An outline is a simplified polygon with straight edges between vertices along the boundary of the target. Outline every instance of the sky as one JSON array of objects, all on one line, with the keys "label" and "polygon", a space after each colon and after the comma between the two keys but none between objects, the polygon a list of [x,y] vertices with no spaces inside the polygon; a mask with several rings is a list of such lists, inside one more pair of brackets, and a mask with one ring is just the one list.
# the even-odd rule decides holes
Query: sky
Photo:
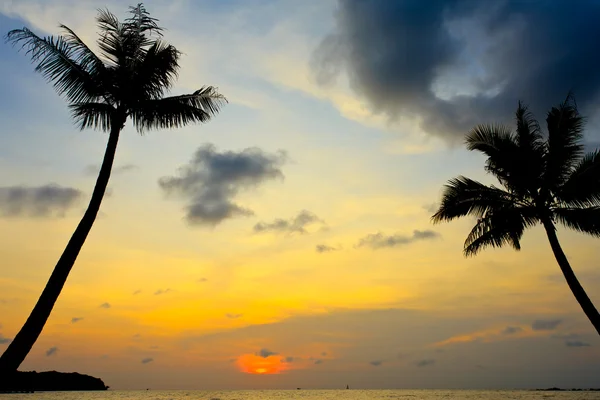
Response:
[{"label": "sky", "polygon": [[[600,387],[600,340],[566,286],[541,226],[525,232],[521,251],[491,248],[472,258],[463,258],[462,247],[473,219],[433,226],[430,221],[445,182],[459,174],[493,184],[483,169],[484,158],[462,148],[464,134],[478,122],[511,122],[519,99],[527,103],[540,119],[572,89],[587,120],[586,145],[594,149],[600,142],[598,123],[600,2],[503,1],[487,3],[459,0],[430,2],[367,0],[148,0],[144,5],[166,30],[165,39],[183,52],[180,75],[174,93],[189,93],[205,85],[217,86],[230,103],[208,124],[138,134],[129,123],[122,133],[109,189],[99,215],[46,326],[21,369],[73,371],[99,376],[113,389],[202,389],[387,388],[473,388]],[[108,134],[75,127],[66,105],[34,69],[26,55],[4,42],[0,49],[0,351],[4,350],[26,319],[89,200]],[[129,3],[115,0],[0,0],[0,32],[27,26],[41,35],[60,34],[59,23],[66,24],[92,46],[96,37],[95,10],[105,7],[125,19]],[[559,228],[559,239],[579,279],[593,301],[600,305],[600,247],[595,239]]]}]

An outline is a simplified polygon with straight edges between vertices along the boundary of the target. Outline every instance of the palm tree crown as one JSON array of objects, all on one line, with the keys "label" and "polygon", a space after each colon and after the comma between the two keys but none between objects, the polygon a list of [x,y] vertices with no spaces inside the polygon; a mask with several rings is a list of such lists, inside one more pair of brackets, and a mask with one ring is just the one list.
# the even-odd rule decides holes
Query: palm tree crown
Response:
[{"label": "palm tree crown", "polygon": [[572,229],[600,237],[600,158],[598,150],[585,154],[582,139],[584,120],[579,113],[573,97],[570,93],[565,101],[549,111],[546,118],[547,128],[547,137],[543,137],[539,124],[525,106],[520,102],[516,114],[516,132],[503,125],[478,125],[467,134],[466,143],[468,149],[480,151],[488,157],[484,168],[497,178],[502,187],[488,186],[463,176],[450,180],[444,189],[439,210],[431,217],[434,223],[451,220],[468,215],[478,218],[476,224],[468,235],[464,245],[464,253],[468,256],[474,255],[486,246],[499,247],[507,244],[519,251],[520,241],[525,229],[545,221],[558,222]]},{"label": "palm tree crown", "polygon": [[127,118],[131,116],[134,125],[140,133],[153,128],[175,128],[194,122],[205,122],[215,115],[226,100],[214,87],[207,86],[187,95],[164,97],[171,89],[177,77],[179,66],[178,61],[181,53],[173,46],[162,41],[162,29],[141,4],[130,8],[132,16],[123,22],[107,10],[98,10],[97,22],[100,31],[97,43],[101,55],[97,55],[69,28],[62,24],[63,35],[56,37],[39,37],[27,28],[12,30],[6,36],[7,41],[15,45],[21,45],[36,64],[36,71],[42,74],[68,102],[73,116],[81,129],[91,127],[109,131],[113,127],[120,128]]},{"label": "palm tree crown", "polygon": [[466,143],[468,149],[480,151],[487,156],[485,170],[497,178],[502,187],[488,186],[463,176],[453,179],[445,186],[440,207],[432,217],[434,223],[451,220],[468,215],[476,217],[477,221],[464,243],[464,252],[466,256],[474,255],[487,246],[500,247],[508,244],[518,251],[524,230],[541,222],[545,230],[553,252],[568,285],[582,309],[596,330],[600,335],[600,315],[574,273],[556,235],[555,222],[581,232],[600,237],[600,156],[597,150],[584,155],[583,136],[584,119],[579,113],[573,96],[569,94],[563,103],[549,111],[546,118],[547,136],[543,136],[539,125],[527,108],[520,102],[516,114],[516,132],[503,125],[478,125],[467,134]]}]

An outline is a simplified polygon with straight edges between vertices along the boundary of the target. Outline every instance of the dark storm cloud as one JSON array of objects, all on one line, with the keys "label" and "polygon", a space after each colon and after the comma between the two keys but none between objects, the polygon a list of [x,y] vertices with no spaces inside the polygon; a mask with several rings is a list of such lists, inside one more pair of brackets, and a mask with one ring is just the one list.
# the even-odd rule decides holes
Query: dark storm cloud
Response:
[{"label": "dark storm cloud", "polygon": [[145,358],[141,360],[142,365],[143,364],[147,364],[154,361],[154,359],[152,358]]},{"label": "dark storm cloud", "polygon": [[318,244],[320,245],[316,245],[315,249],[317,253],[324,253],[336,251],[339,250],[336,248],[328,245],[322,244]]},{"label": "dark storm cloud", "polygon": [[102,308],[108,309],[111,308],[111,305],[108,303],[106,302],[102,304],[99,306]]},{"label": "dark storm cloud", "polygon": [[[459,139],[476,123],[511,120],[519,98],[529,104],[540,120],[549,107],[561,101],[569,89],[573,89],[584,113],[595,110],[600,80],[597,72],[600,55],[596,50],[600,33],[600,1],[577,1],[576,6],[567,1],[546,2],[530,1],[477,2],[468,0],[391,1],[373,0],[339,0],[334,31],[324,38],[313,54],[311,68],[318,83],[322,85],[333,84],[340,72],[346,72],[353,90],[368,103],[374,112],[386,115],[391,121],[402,115],[421,117],[421,127],[429,133],[452,140]],[[453,92],[452,96],[436,95],[441,84],[446,84],[446,92]]]},{"label": "dark storm cloud", "polygon": [[369,362],[370,365],[377,367],[377,366],[381,366],[383,363],[384,362],[380,360],[377,360]]},{"label": "dark storm cloud", "polygon": [[253,229],[255,233],[274,232],[288,234],[296,233],[303,234],[307,233],[306,227],[313,224],[318,224],[325,226],[325,222],[313,213],[307,210],[301,210],[297,215],[289,219],[284,219],[278,218],[271,222],[260,222],[255,225]]},{"label": "dark storm cloud", "polygon": [[43,185],[45,186],[34,187],[16,186],[0,187],[0,215],[7,217],[19,217],[23,216],[32,217],[63,217],[67,211],[77,205],[82,196],[82,192],[76,188],[64,187],[55,184]]},{"label": "dark storm cloud", "polygon": [[54,355],[58,352],[59,348],[55,346],[50,348],[45,353],[47,357],[53,356]]},{"label": "dark storm cloud", "polygon": [[73,323],[73,324],[78,322],[84,319],[83,317],[74,317],[71,319],[71,323]]},{"label": "dark storm cloud", "polygon": [[380,232],[375,234],[370,234],[360,239],[356,247],[368,247],[372,249],[391,248],[412,243],[416,241],[433,239],[441,236],[438,233],[430,230],[414,230],[412,235],[410,236],[400,234],[386,235]]},{"label": "dark storm cloud", "polygon": [[277,355],[279,353],[271,351],[265,348],[264,348],[255,354],[261,357],[266,358],[273,355]]},{"label": "dark storm cloud", "polygon": [[520,327],[516,326],[507,326],[502,332],[502,334],[507,335],[509,335],[521,332],[524,330]]},{"label": "dark storm cloud", "polygon": [[424,367],[431,366],[435,364],[435,359],[426,359],[418,361],[414,364],[418,367]]},{"label": "dark storm cloud", "polygon": [[11,342],[12,340],[12,339],[4,337],[1,333],[0,335],[0,344],[7,344]]},{"label": "dark storm cloud", "polygon": [[557,328],[559,324],[561,324],[562,320],[558,319],[554,320],[537,320],[532,323],[532,329],[536,331],[548,331],[553,330]]},{"label": "dark storm cloud", "polygon": [[166,194],[172,194],[180,196],[188,202],[186,209],[186,218],[189,223],[195,225],[215,226],[227,219],[236,217],[254,215],[253,211],[236,203],[235,199],[240,191],[254,188],[267,181],[284,178],[281,167],[288,158],[284,152],[269,154],[258,148],[248,148],[240,152],[228,151],[218,152],[214,145],[207,144],[198,148],[188,164],[180,168],[177,176],[159,178],[159,185]]},{"label": "dark storm cloud", "polygon": [[232,319],[238,319],[242,317],[244,315],[241,313],[236,314],[232,313],[227,313],[226,316],[227,318]]},{"label": "dark storm cloud", "polygon": [[591,345],[591,344],[578,340],[566,340],[565,342],[565,346],[569,347],[573,347],[577,348],[582,347],[590,347]]}]

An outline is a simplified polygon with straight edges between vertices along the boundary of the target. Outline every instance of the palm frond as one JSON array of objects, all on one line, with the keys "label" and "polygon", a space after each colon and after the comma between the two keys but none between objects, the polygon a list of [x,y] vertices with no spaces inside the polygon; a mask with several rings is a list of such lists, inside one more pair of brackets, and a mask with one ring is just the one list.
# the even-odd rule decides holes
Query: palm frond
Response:
[{"label": "palm frond", "polygon": [[579,207],[600,206],[600,149],[585,155],[574,169],[566,182],[560,188],[556,193],[557,201],[570,207]]},{"label": "palm frond", "polygon": [[102,91],[97,80],[97,76],[92,75],[86,64],[80,64],[87,60],[87,55],[83,55],[79,46],[75,46],[70,39],[49,36],[44,38],[39,37],[27,28],[23,28],[10,31],[6,36],[6,41],[15,45],[20,45],[31,58],[32,62],[36,64],[35,71],[40,73],[46,80],[52,83],[59,95],[66,97],[68,101],[75,103],[89,101],[95,101],[102,95]]},{"label": "palm frond", "polygon": [[542,169],[541,154],[538,158],[530,148],[520,146],[518,137],[511,132],[510,128],[504,125],[492,124],[481,124],[474,127],[468,134],[466,138],[467,149],[480,151],[487,156],[485,170],[495,176],[505,188],[522,196],[530,195],[535,191]]},{"label": "palm frond", "polygon": [[131,30],[140,36],[154,33],[160,36],[162,36],[163,29],[157,23],[158,19],[151,17],[149,12],[144,8],[143,3],[139,3],[135,6],[131,6],[129,7],[132,17],[126,19],[125,22]]},{"label": "palm frond", "polygon": [[113,118],[116,111],[114,107],[105,103],[98,103],[89,102],[85,103],[76,103],[69,106],[72,116],[79,127],[82,130],[86,128],[90,128],[99,129],[108,132],[112,128]]},{"label": "palm frond", "polygon": [[584,147],[582,142],[585,119],[579,113],[573,96],[570,92],[565,101],[558,106],[553,108],[549,111],[546,119],[548,132],[547,149],[545,156],[545,170],[544,179],[546,187],[550,190],[554,191],[567,180],[572,171],[579,162],[584,153]]},{"label": "palm frond", "polygon": [[117,17],[108,10],[106,9],[98,9],[98,13],[96,19],[100,31],[100,35],[97,41],[97,44],[100,49],[103,56],[111,63],[113,67],[124,64],[124,54],[123,37],[124,27]]},{"label": "palm frond", "polygon": [[559,208],[555,209],[553,214],[557,221],[567,227],[583,233],[587,233],[596,237],[600,237],[600,206],[591,206],[593,207],[581,208]]},{"label": "palm frond", "polygon": [[161,128],[175,128],[196,122],[207,122],[210,118],[218,113],[223,105],[227,102],[226,98],[217,91],[217,89],[211,86],[207,86],[200,89],[191,94],[185,95],[168,97],[156,100],[148,100],[138,103],[131,113],[134,124],[140,133],[150,129]]},{"label": "palm frond", "polygon": [[499,248],[505,245],[510,245],[517,251],[521,249],[520,242],[525,229],[535,225],[538,221],[534,207],[520,208],[512,207],[508,207],[492,210],[484,216],[480,218],[467,237],[464,244],[464,252],[465,256],[474,256],[481,250],[490,246],[495,248]]},{"label": "palm frond", "polygon": [[516,113],[516,122],[517,126],[516,133],[516,140],[520,148],[526,149],[537,150],[541,149],[543,143],[540,125],[528,107],[519,101]]},{"label": "palm frond", "polygon": [[514,195],[501,189],[491,186],[487,186],[479,182],[470,179],[463,176],[460,176],[451,180],[445,185],[440,206],[438,210],[432,217],[432,222],[437,223],[448,221],[464,216],[469,215],[481,218],[491,212],[509,207],[526,207],[530,206]]},{"label": "palm frond", "polygon": [[157,40],[150,47],[145,53],[142,62],[137,66],[135,75],[133,78],[131,94],[134,98],[143,99],[159,99],[172,87],[177,77],[179,68],[178,60],[181,53],[173,46]]}]

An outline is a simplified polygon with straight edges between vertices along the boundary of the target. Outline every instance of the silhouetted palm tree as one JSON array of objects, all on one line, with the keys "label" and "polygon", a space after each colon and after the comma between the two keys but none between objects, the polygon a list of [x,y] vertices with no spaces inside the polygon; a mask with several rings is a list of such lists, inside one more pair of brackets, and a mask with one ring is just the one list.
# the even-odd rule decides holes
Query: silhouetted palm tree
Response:
[{"label": "silhouetted palm tree", "polygon": [[70,271],[96,218],[108,183],[120,133],[129,116],[140,134],[152,128],[176,128],[195,122],[206,122],[217,113],[226,100],[214,87],[206,86],[190,94],[168,97],[163,97],[171,88],[177,77],[180,52],[174,47],[162,41],[162,30],[141,4],[130,8],[131,17],[121,22],[107,10],[99,10],[97,18],[100,36],[97,42],[100,53],[96,54],[68,27],[61,25],[64,35],[56,37],[39,37],[27,28],[12,30],[6,36],[7,42],[23,47],[36,65],[35,70],[43,75],[68,102],[73,117],[81,128],[94,128],[109,132],[107,147],[89,205],[56,265],[44,290],[26,322],[0,358],[0,371],[15,371],[25,358],[40,334],[63,287]]},{"label": "silhouetted palm tree", "polygon": [[525,230],[539,223],[544,227],[553,252],[567,283],[586,315],[600,335],[600,315],[577,279],[559,243],[554,223],[558,222],[567,227],[600,238],[600,155],[598,150],[585,154],[582,139],[584,120],[578,111],[573,97],[570,93],[564,102],[547,113],[547,137],[543,137],[539,125],[527,108],[520,102],[516,114],[516,132],[503,125],[481,125],[474,127],[466,137],[467,149],[480,151],[487,156],[485,170],[495,176],[503,187],[488,186],[463,176],[451,180],[445,185],[440,207],[432,217],[434,223],[451,220],[468,215],[478,218],[476,224],[468,235],[464,245],[464,254],[469,257],[487,246],[498,247],[509,245],[520,251],[520,240]]}]

